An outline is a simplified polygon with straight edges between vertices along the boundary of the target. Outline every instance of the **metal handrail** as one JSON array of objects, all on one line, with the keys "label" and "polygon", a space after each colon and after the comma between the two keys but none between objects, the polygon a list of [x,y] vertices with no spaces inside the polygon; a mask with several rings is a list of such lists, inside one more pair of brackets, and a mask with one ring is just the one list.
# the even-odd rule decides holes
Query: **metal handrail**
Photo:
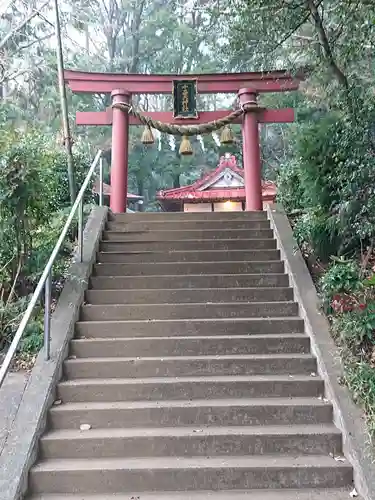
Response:
[{"label": "metal handrail", "polygon": [[3,362],[0,369],[0,389],[4,381],[30,318],[43,289],[45,289],[44,331],[44,352],[46,361],[50,360],[50,326],[51,316],[50,312],[51,300],[52,278],[52,268],[67,234],[68,231],[78,209],[78,258],[81,263],[83,259],[83,198],[87,187],[99,162],[99,205],[103,206],[103,165],[102,152],[100,149],[94,159],[73,205],[55,246],[46,265],[36,288],[31,298]]}]

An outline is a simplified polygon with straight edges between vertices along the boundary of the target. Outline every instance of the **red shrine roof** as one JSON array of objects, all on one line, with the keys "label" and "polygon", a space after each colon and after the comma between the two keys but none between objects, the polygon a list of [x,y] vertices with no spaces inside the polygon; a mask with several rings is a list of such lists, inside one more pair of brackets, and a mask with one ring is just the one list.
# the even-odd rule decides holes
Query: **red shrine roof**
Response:
[{"label": "red shrine roof", "polygon": [[[230,200],[245,201],[244,174],[243,170],[237,166],[235,155],[227,155],[220,158],[219,166],[191,185],[167,190],[159,191],[156,197],[160,202],[165,202],[177,200],[188,202],[221,201]],[[263,181],[262,186],[262,195],[263,201],[274,201],[276,194],[276,186],[273,182],[267,181]]]}]

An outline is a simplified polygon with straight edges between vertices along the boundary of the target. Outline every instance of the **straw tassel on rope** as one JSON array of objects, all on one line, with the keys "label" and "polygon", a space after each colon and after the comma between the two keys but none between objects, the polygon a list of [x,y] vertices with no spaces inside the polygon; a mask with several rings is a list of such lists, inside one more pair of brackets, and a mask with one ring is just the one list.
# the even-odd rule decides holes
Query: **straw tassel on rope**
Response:
[{"label": "straw tassel on rope", "polygon": [[185,134],[182,138],[181,144],[180,145],[179,152],[180,154],[185,156],[192,155],[193,153],[193,151],[191,143],[188,136],[186,135]]},{"label": "straw tassel on rope", "polygon": [[220,143],[224,145],[227,144],[232,144],[234,141],[234,136],[231,128],[229,125],[225,125],[221,133],[220,139]]},{"label": "straw tassel on rope", "polygon": [[141,142],[145,145],[149,145],[154,144],[155,141],[154,136],[150,127],[151,126],[146,125],[144,128],[141,139]]}]

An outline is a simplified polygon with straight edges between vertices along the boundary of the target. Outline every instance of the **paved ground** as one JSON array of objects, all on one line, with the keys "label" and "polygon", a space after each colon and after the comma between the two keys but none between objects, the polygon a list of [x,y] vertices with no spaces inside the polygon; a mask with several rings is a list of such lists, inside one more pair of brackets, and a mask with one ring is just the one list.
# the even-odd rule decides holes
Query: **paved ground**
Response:
[{"label": "paved ground", "polygon": [[4,384],[0,390],[0,454],[2,453],[9,431],[11,428],[13,423],[23,396],[29,374],[25,372],[17,372],[13,373],[8,373]]}]

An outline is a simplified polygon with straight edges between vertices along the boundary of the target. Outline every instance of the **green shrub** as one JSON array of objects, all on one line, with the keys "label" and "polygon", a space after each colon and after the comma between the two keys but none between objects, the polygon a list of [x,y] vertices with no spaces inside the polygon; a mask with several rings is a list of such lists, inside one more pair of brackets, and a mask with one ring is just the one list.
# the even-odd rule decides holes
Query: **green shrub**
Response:
[{"label": "green shrub", "polygon": [[345,367],[344,376],[344,381],[351,393],[354,401],[362,407],[365,413],[368,430],[372,443],[375,437],[375,369],[368,362],[360,360],[356,358],[346,358],[344,362]]},{"label": "green shrub", "polygon": [[336,253],[337,247],[339,244],[339,237],[337,231],[331,218],[326,216],[325,214],[318,210],[310,209],[295,221],[294,230],[294,234],[297,242],[301,247],[305,244],[308,246],[318,259],[325,263],[329,261],[330,257]]},{"label": "green shrub", "polygon": [[375,240],[375,167],[374,145],[369,130],[369,123],[374,123],[373,110],[369,108],[358,112],[355,117],[340,111],[329,111],[317,121],[309,119],[296,128],[293,135],[295,156],[289,165],[281,167],[278,182],[278,199],[285,207],[288,214],[298,209],[306,214],[297,224],[296,235],[300,243],[308,245],[318,258],[326,261],[329,256],[354,255],[358,254],[362,248],[373,244]]},{"label": "green shrub", "polygon": [[303,125],[299,131],[296,142],[297,154],[300,172],[300,181],[303,187],[305,196],[304,203],[305,207],[318,207],[325,214],[329,214],[332,206],[340,201],[340,178],[339,174],[342,167],[342,157],[340,145],[340,137],[342,133],[342,122],[336,114],[331,113],[321,118],[319,121],[309,122]]},{"label": "green shrub", "polygon": [[23,353],[30,354],[37,353],[41,349],[43,345],[43,341],[44,323],[42,313],[40,316],[29,321],[27,328],[20,344],[20,348],[19,350]]},{"label": "green shrub", "polygon": [[360,270],[358,265],[354,260],[336,259],[326,272],[320,281],[320,290],[324,301],[330,301],[336,294],[351,294],[357,291],[361,288]]},{"label": "green shrub", "polygon": [[375,439],[375,370],[374,366],[375,360],[375,303],[370,303],[364,310],[358,310],[332,317],[331,322],[332,333],[341,350],[341,357],[344,367],[344,375],[343,380],[350,391],[355,402],[361,405],[365,412],[370,438]]},{"label": "green shrub", "polygon": [[[43,270],[54,248],[62,230],[66,220],[66,215],[63,210],[58,213],[52,214],[49,222],[35,228],[31,233],[32,241],[32,247],[25,265],[25,272],[34,283],[39,279]],[[71,253],[73,249],[72,236],[72,232],[70,231],[62,246],[58,257],[53,268],[52,279],[57,279],[64,274],[66,265],[65,260]]]},{"label": "green shrub", "polygon": [[[30,300],[30,296],[25,296],[8,303],[0,300],[0,329],[1,333],[0,338],[0,351],[8,346],[11,342]],[[25,331],[23,339],[37,335],[42,336],[43,329],[42,322],[35,317],[30,319]],[[22,351],[23,340],[21,343],[21,349]],[[38,314],[38,309],[36,309],[36,314]]]},{"label": "green shrub", "polygon": [[303,199],[304,201],[304,189],[301,183],[300,165],[297,161],[292,161],[281,166],[278,173],[277,182],[277,200],[283,207],[287,214],[291,214],[296,211],[304,209]]},{"label": "green shrub", "polygon": [[[67,157],[65,151],[54,148],[49,148],[45,153],[43,167],[39,172],[40,178],[48,191],[48,195],[46,201],[46,207],[49,212],[55,212],[70,206],[70,198],[67,169]],[[77,194],[82,185],[90,166],[90,161],[88,157],[85,153],[76,150],[74,156],[75,176]],[[90,182],[84,198],[84,203],[93,203],[94,199],[94,195],[92,192],[92,182]]]},{"label": "green shrub", "polygon": [[362,310],[360,309],[339,315],[332,318],[332,331],[334,336],[341,346],[343,346],[353,354],[366,358],[370,349],[368,347],[373,345],[375,340],[375,311],[374,307],[370,305]]}]

